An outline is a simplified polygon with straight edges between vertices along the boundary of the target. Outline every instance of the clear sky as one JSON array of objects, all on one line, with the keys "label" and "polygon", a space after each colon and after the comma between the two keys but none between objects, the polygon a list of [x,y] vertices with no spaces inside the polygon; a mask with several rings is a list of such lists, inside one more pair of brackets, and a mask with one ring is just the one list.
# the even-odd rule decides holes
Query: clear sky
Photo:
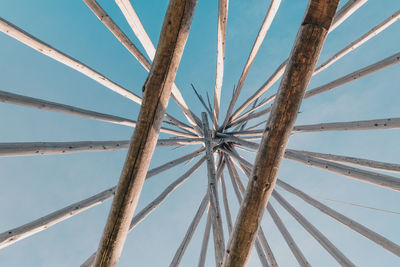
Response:
[{"label": "clear sky", "polygon": [[[0,232],[21,225],[115,185],[119,177],[126,151],[0,158]],[[0,5],[0,16],[49,44],[83,62],[138,95],[147,76],[146,71],[91,12],[82,1],[26,0],[1,0]],[[0,33],[0,90],[21,94],[133,119],[137,118],[139,106],[75,71]],[[206,190],[207,178],[206,170],[204,165],[128,236],[119,266],[168,266],[188,227]],[[0,266],[78,266],[96,249],[104,227],[111,201],[110,200],[0,251]],[[400,117],[400,66],[395,66],[303,102],[297,123],[302,124]],[[0,103],[0,142],[111,140],[130,139],[132,128],[56,113]],[[204,97],[207,91],[212,97],[215,78],[217,27],[217,1],[199,0],[188,40],[176,78],[176,82],[188,104],[199,117],[203,110],[190,87],[192,82]],[[282,164],[279,177],[312,195],[360,203],[371,206],[399,211],[399,196],[397,192],[362,183],[328,172],[285,160]],[[368,131],[309,133],[292,135],[288,148],[353,156],[395,163],[400,163],[400,129]],[[227,30],[226,55],[221,114],[225,115],[233,87],[237,82],[270,1],[258,0],[237,1],[230,0]],[[240,104],[264,83],[282,61],[288,57],[308,1],[304,0],[283,0],[281,6],[251,70],[238,102]],[[280,192],[358,266],[400,266],[400,259],[316,210],[295,197],[280,190]],[[312,79],[309,88],[320,85],[399,52],[400,46],[400,23],[398,22]],[[319,63],[328,58],[400,8],[400,0],[370,0],[328,36]],[[323,202],[399,244],[400,240],[400,216]],[[284,209],[272,201],[279,214],[311,264],[317,266],[337,266],[336,262]],[[157,43],[168,0],[137,1],[131,1],[153,43]],[[261,224],[280,266],[296,266],[296,261],[267,213]],[[145,184],[137,211],[151,201],[188,168],[181,165],[151,179]],[[100,4],[138,47],[144,52],[114,1],[99,0]],[[205,223],[204,216],[180,266],[194,266],[198,260]],[[156,166],[198,148],[192,146],[173,150],[169,148],[157,148],[150,166]],[[237,213],[238,206],[230,182],[226,179],[233,218]],[[185,119],[176,104],[171,101],[167,111],[184,121]],[[215,265],[212,244],[208,249],[207,266]],[[249,266],[261,266],[254,251]],[[278,88],[278,82],[266,95],[271,95]],[[253,162],[253,155],[242,154]]]}]

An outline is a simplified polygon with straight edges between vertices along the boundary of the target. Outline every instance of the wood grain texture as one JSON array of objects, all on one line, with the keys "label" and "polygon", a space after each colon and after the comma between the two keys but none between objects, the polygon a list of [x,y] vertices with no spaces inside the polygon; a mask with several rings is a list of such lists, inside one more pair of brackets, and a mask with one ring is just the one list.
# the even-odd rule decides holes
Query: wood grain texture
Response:
[{"label": "wood grain texture", "polygon": [[285,73],[282,79],[269,121],[268,120],[269,131],[264,133],[247,189],[236,220],[234,229],[230,237],[227,251],[224,258],[224,266],[243,266],[247,264],[261,219],[276,181],[280,164],[282,160],[286,146],[302,100],[332,21],[339,1],[321,1],[311,0],[296,38]]},{"label": "wood grain texture", "polygon": [[172,86],[186,42],[197,1],[193,0],[171,0],[166,13],[154,62],[148,77],[143,87],[144,93],[143,103],[140,111],[137,125],[132,137],[131,142],[112,205],[96,256],[95,266],[116,266],[118,262],[129,229],[129,225],[134,213],[158,137],[161,124],[170,97]]}]

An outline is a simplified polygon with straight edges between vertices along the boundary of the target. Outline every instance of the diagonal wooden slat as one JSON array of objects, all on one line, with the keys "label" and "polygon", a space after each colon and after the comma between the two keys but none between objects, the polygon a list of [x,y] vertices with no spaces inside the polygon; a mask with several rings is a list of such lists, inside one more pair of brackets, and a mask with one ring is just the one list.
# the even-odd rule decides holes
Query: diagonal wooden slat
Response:
[{"label": "diagonal wooden slat", "polygon": [[154,62],[152,68],[144,86],[144,100],[139,115],[138,122],[132,137],[131,142],[112,205],[102,238],[96,255],[95,266],[108,266],[117,264],[129,229],[129,224],[133,216],[156,143],[158,137],[161,124],[168,102],[171,93],[171,89],[189,32],[190,27],[197,1],[193,0],[171,0],[166,13]]},{"label": "diagonal wooden slat", "polygon": [[285,149],[303,97],[326,37],[339,1],[324,2],[311,0],[293,46],[288,65],[278,91],[278,96],[268,123],[269,131],[264,133],[256,158],[253,170],[250,176],[245,195],[236,220],[234,229],[230,237],[228,247],[223,266],[241,266],[247,263],[255,237],[256,231],[260,224],[261,219],[276,181],[279,167],[283,157]]}]

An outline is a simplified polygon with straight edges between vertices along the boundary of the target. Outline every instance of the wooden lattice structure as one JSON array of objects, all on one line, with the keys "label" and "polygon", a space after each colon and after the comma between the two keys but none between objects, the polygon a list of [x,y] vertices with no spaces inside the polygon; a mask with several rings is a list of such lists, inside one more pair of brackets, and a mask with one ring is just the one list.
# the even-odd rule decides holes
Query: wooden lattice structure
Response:
[{"label": "wooden lattice structure", "polygon": [[[130,140],[59,142],[0,143],[0,156],[21,156],[129,149],[118,185],[16,228],[7,230],[0,234],[0,249],[10,245],[112,198],[113,203],[98,250],[81,266],[113,266],[118,263],[127,234],[140,223],[203,164],[207,165],[208,187],[182,242],[172,259],[170,266],[178,266],[201,219],[207,212],[206,223],[198,266],[204,266],[211,230],[212,232],[216,266],[242,266],[246,264],[254,246],[262,266],[278,266],[268,241],[268,231],[259,226],[266,209],[300,266],[310,266],[308,260],[269,200],[271,195],[341,266],[352,266],[356,265],[290,203],[279,191],[287,191],[318,210],[400,258],[400,246],[387,238],[331,208],[285,181],[278,179],[278,171],[283,158],[301,163],[390,190],[400,191],[400,178],[394,176],[400,172],[400,164],[384,162],[354,157],[290,149],[286,148],[290,135],[305,132],[346,131],[400,128],[400,118],[392,118],[299,125],[295,124],[302,100],[327,92],[400,63],[400,52],[315,88],[307,89],[311,78],[362,45],[400,19],[399,10],[359,37],[321,64],[316,65],[327,35],[365,4],[368,0],[349,0],[338,10],[339,0],[310,0],[290,55],[255,93],[237,107],[239,97],[251,67],[281,4],[281,0],[272,0],[224,115],[220,109],[224,69],[226,30],[228,15],[228,0],[219,0],[218,17],[217,62],[213,104],[204,100],[199,91],[192,87],[205,111],[197,116],[188,106],[174,80],[188,36],[197,0],[170,0],[157,48],[152,43],[129,0],[115,0],[117,4],[145,51],[145,56],[132,42],[95,0],[83,0],[90,9],[150,74],[143,86],[143,98],[117,84],[90,67],[33,36],[4,19],[0,19],[0,30],[9,36],[94,80],[109,89],[141,105],[137,121],[121,117],[4,91],[0,91],[0,102],[63,113],[136,128]],[[146,179],[186,162],[190,162],[196,157],[200,158],[142,210],[135,212],[142,188]],[[156,146],[187,146],[201,144],[201,148],[154,168],[148,169]],[[228,172],[240,208],[236,219],[231,215],[224,171]],[[184,122],[166,112],[170,95],[188,120]],[[264,94],[282,77],[277,93],[263,99]],[[253,165],[238,150],[255,153],[256,159]],[[158,139],[160,131],[173,136],[167,139]],[[261,118],[262,122],[249,126],[248,123]],[[237,167],[244,174],[241,178]]]}]

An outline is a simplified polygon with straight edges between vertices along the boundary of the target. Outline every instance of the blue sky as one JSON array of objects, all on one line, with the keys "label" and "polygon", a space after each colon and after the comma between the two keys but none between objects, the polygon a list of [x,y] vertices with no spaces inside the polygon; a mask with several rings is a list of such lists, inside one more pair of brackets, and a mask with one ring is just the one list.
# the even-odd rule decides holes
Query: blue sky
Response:
[{"label": "blue sky", "polygon": [[[113,186],[117,183],[126,151],[4,158],[0,158],[0,233],[25,223]],[[0,16],[60,50],[76,58],[140,96],[141,89],[147,74],[142,67],[91,12],[82,1],[24,0],[2,0]],[[44,99],[120,116],[136,119],[139,106],[75,71],[0,33],[0,82],[2,90]],[[177,190],[152,214],[129,235],[119,266],[168,266],[205,192],[207,180],[206,170],[203,165],[190,179]],[[0,251],[0,266],[78,266],[98,247],[111,200]],[[395,66],[303,102],[297,124],[400,117],[399,99],[400,67]],[[132,133],[132,128],[55,113],[0,103],[0,142],[105,140],[129,139]],[[190,87],[192,82],[204,97],[207,90],[213,96],[215,75],[217,27],[217,1],[199,1],[189,37],[176,79],[177,84],[189,105],[198,116],[203,110]],[[359,182],[324,171],[284,160],[279,177],[308,193],[398,211],[399,194],[395,192]],[[287,147],[325,153],[340,154],[399,163],[400,131],[395,130],[311,133],[293,135]],[[237,82],[270,1],[257,0],[239,1],[230,0],[227,32],[225,70],[221,113],[225,114],[233,87]],[[304,0],[284,0],[251,70],[238,102],[241,103],[257,89],[288,56],[308,1]],[[283,195],[359,266],[400,266],[398,258],[282,190]],[[399,52],[400,26],[398,22],[312,79],[309,88],[320,85]],[[319,61],[323,61],[399,9],[400,0],[370,0],[345,22],[329,35]],[[399,216],[335,204],[325,203],[346,215],[360,222],[395,242],[400,243]],[[276,202],[272,201],[279,214],[308,259],[314,266],[336,266],[336,262]],[[140,1],[131,2],[153,42],[157,43],[168,0]],[[180,166],[152,178],[145,184],[137,211],[151,201],[169,184],[182,174],[187,167]],[[280,266],[294,266],[296,262],[269,216],[265,214],[262,225]],[[143,50],[114,1],[99,0],[100,4],[138,47]],[[204,216],[182,262],[182,267],[197,264],[205,222]],[[172,151],[168,148],[157,148],[150,166],[156,166],[198,148],[193,146]],[[236,217],[238,206],[229,181],[227,183],[232,213]],[[172,100],[167,111],[184,120],[183,114]],[[214,259],[212,245],[208,249],[207,266],[213,266]],[[254,251],[249,266],[260,266]],[[265,95],[270,96],[278,88],[278,83]],[[253,155],[242,154],[252,161]]]}]

